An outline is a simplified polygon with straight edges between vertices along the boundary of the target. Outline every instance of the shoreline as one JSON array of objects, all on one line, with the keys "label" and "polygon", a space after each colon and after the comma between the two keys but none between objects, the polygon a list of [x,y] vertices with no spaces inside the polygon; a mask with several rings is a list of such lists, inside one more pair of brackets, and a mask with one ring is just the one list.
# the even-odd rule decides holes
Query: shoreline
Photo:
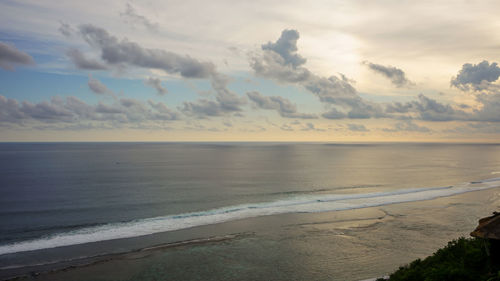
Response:
[{"label": "shoreline", "polygon": [[0,256],[40,250],[47,250],[60,247],[71,246],[147,236],[161,233],[193,228],[208,225],[213,225],[238,220],[265,216],[298,213],[312,213],[331,212],[352,210],[431,200],[500,187],[500,178],[491,178],[482,180],[442,187],[411,188],[363,193],[309,194],[301,196],[280,198],[274,201],[227,206],[203,211],[148,218],[128,222],[104,224],[100,226],[84,228],[71,232],[61,233],[54,236],[35,239],[0,246]]},{"label": "shoreline", "polygon": [[[448,202],[473,202],[478,201],[470,198],[489,198],[483,194],[497,194],[495,187],[487,190],[466,193],[423,201],[400,203],[378,207],[318,213],[309,213],[281,214],[249,218],[209,225],[133,238],[121,239],[123,243],[131,245],[137,248],[127,252],[106,254],[101,256],[81,259],[65,263],[58,263],[21,269],[17,271],[25,270],[21,277],[16,279],[28,279],[36,276],[36,280],[64,280],[66,275],[74,276],[82,272],[101,275],[93,272],[98,269],[111,276],[115,276],[113,264],[120,265],[127,265],[126,269],[129,273],[141,271],[141,264],[147,264],[162,254],[182,249],[196,248],[213,245],[239,244],[238,240],[253,239],[257,241],[269,233],[290,229],[305,228],[324,229],[332,226],[349,229],[370,229],[376,226],[392,223],[406,216],[399,213],[404,209],[421,208],[436,208],[442,205],[453,209],[455,205]],[[343,230],[336,234],[332,234],[332,239],[345,239],[346,234]],[[100,245],[81,245],[77,247],[95,247]],[[410,257],[421,257],[418,251]],[[14,276],[2,279],[5,280],[16,280]],[[458,237],[442,237],[443,241]],[[469,230],[465,225],[463,234]],[[429,250],[421,250],[429,255]],[[131,275],[124,273],[124,278]],[[380,276],[384,276],[384,272],[380,272]],[[393,268],[398,267],[394,263]],[[475,217],[471,220],[476,221]]]}]

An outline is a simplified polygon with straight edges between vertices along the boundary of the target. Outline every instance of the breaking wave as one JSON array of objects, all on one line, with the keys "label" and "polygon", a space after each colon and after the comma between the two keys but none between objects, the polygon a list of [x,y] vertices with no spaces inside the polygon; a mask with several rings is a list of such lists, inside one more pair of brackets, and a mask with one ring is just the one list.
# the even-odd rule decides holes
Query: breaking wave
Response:
[{"label": "breaking wave", "polygon": [[347,210],[379,206],[392,204],[427,200],[455,195],[463,193],[484,190],[500,186],[500,178],[495,178],[453,186],[441,187],[404,189],[395,191],[354,194],[337,194],[303,195],[271,202],[230,206],[211,210],[143,219],[127,222],[115,223],[83,228],[76,230],[57,234],[47,237],[4,245],[0,245],[0,255],[88,243],[124,238],[129,238],[163,232],[171,231],[247,218],[288,213],[308,213]]}]

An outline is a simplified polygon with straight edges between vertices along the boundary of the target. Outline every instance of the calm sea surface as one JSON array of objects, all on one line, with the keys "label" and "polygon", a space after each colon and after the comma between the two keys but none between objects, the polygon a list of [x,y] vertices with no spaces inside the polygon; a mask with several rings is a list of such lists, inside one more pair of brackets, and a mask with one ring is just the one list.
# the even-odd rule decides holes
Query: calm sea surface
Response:
[{"label": "calm sea surface", "polygon": [[[313,214],[321,221],[326,214],[371,207],[380,212],[369,218],[385,217],[389,211],[404,213],[406,204],[432,199],[454,198],[470,191],[484,192],[500,185],[498,180],[484,180],[500,177],[500,145],[484,144],[319,144],[289,143],[10,143],[2,143],[0,147],[0,264],[5,269],[31,262],[24,256],[66,246],[85,247],[86,243],[113,241],[117,239],[130,238],[271,215],[296,214]],[[209,252],[214,263],[221,258],[217,253],[231,253],[234,264],[222,271],[213,270],[213,276],[203,273],[205,280],[231,279],[258,265],[264,271],[268,262],[292,260],[288,266],[296,268],[292,255],[304,257],[304,252],[284,251],[280,240],[292,245],[312,245],[308,252],[314,271],[309,268],[304,276],[282,265],[283,270],[265,275],[274,280],[285,280],[322,277],[333,280],[350,280],[344,275],[335,275],[335,267],[325,270],[325,259],[329,259],[328,254],[317,250],[322,259],[315,261],[314,243],[308,244],[298,235],[306,235],[297,228],[287,231],[270,227],[272,235],[259,238],[259,234],[227,244],[194,247],[184,250],[169,251],[164,258],[170,264],[179,263],[176,268],[199,262]],[[457,208],[441,215],[460,214],[470,223],[462,228],[458,227],[449,233],[468,233],[471,222],[477,219],[473,213],[463,214],[468,208]],[[342,240],[332,227],[318,239],[331,246]],[[193,281],[197,272],[173,271],[164,275],[166,280],[185,277]],[[486,198],[491,206],[478,201],[484,210],[498,208],[496,198]],[[250,250],[261,251],[258,258],[237,260]],[[376,252],[364,252],[358,261],[376,257]],[[442,210],[457,204],[472,204],[476,202],[452,202]],[[361,272],[350,277],[354,280],[370,273]],[[430,219],[432,215],[422,210],[421,216]],[[357,251],[351,242],[342,247],[353,247],[351,254]],[[352,257],[345,256],[345,264],[351,264]],[[341,259],[334,262],[342,269]],[[391,222],[380,221],[387,228]],[[354,214],[348,220],[359,220]],[[112,252],[114,247],[108,245],[106,249]],[[423,236],[426,230],[424,226],[420,231]],[[44,262],[39,255],[36,262]],[[417,231],[409,234],[414,239]],[[380,247],[388,246],[381,240]],[[338,257],[339,252],[330,255]]]}]

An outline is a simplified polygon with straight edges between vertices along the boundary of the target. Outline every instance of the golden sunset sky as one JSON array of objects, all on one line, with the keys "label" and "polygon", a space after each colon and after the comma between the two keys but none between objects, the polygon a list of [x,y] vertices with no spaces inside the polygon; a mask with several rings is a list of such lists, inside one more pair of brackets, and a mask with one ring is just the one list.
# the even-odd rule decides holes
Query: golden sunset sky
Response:
[{"label": "golden sunset sky", "polygon": [[500,57],[500,1],[164,1],[0,1],[0,141],[307,141],[358,142],[381,141],[498,142],[500,138],[500,67],[496,64]]}]

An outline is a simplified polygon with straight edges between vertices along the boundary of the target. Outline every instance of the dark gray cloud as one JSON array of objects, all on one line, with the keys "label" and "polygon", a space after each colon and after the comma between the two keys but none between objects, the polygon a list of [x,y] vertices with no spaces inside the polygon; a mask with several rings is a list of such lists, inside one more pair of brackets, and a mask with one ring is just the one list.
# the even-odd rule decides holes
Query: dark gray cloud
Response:
[{"label": "dark gray cloud", "polygon": [[397,103],[387,104],[385,109],[387,117],[397,119],[416,119],[428,121],[473,121],[496,122],[500,122],[500,92],[492,91],[485,93],[481,92],[475,96],[476,100],[480,106],[473,108],[459,104],[458,103],[455,107],[449,104],[444,104],[437,101],[422,94],[419,95],[417,100],[405,103]]},{"label": "dark gray cloud", "polygon": [[144,16],[137,13],[136,9],[129,3],[126,3],[126,8],[124,12],[120,13],[120,16],[123,18],[125,22],[131,24],[132,26],[141,25],[152,31],[158,31],[159,26],[158,25],[158,24],[153,22]]},{"label": "dark gray cloud", "polygon": [[283,124],[280,128],[281,130],[286,131],[294,131],[294,129],[291,124],[285,124],[287,123]]},{"label": "dark gray cloud", "polygon": [[71,37],[73,35],[74,31],[72,27],[72,26],[67,23],[60,21],[60,27],[58,29],[59,32],[66,37]]},{"label": "dark gray cloud", "polygon": [[116,105],[110,105],[104,104],[101,102],[100,101],[96,107],[95,106],[95,111],[96,113],[109,114],[120,114],[124,113],[124,110],[120,107]]},{"label": "dark gray cloud", "polygon": [[24,117],[24,113],[20,110],[20,105],[18,101],[14,99],[9,99],[1,95],[0,96],[0,122],[11,123],[17,123],[21,121]]},{"label": "dark gray cloud", "polygon": [[229,78],[227,76],[216,73],[211,76],[211,87],[216,91],[215,101],[206,99],[202,99],[192,102],[184,102],[180,110],[189,115],[201,118],[226,115],[232,113],[236,114],[243,110],[240,107],[246,103],[245,99],[241,97],[234,92],[228,89]]},{"label": "dark gray cloud", "polygon": [[35,62],[33,58],[28,54],[19,50],[15,47],[6,43],[0,42],[0,68],[3,68],[5,70],[14,70],[14,65],[33,65]]},{"label": "dark gray cloud", "polygon": [[16,100],[7,98],[0,95],[0,123],[15,123],[20,124],[29,119],[34,119],[49,123],[54,122],[69,122],[72,118],[72,114],[70,110],[60,106],[63,102],[60,98],[54,97],[49,101],[45,101],[35,104],[25,101],[20,103]]},{"label": "dark gray cloud", "polygon": [[340,111],[335,108],[331,108],[328,112],[326,112],[321,115],[323,118],[330,119],[342,119],[347,117],[348,116],[344,113]]},{"label": "dark gray cloud", "polygon": [[304,131],[318,131],[323,132],[327,130],[321,128],[317,128],[313,123],[307,123],[305,124],[304,124],[302,128],[299,130]]},{"label": "dark gray cloud", "polygon": [[231,97],[220,98],[222,96],[217,96],[215,101],[211,100],[203,99],[199,99],[193,102],[184,102],[182,107],[178,108],[183,112],[188,115],[195,116],[199,118],[213,117],[218,116],[222,116],[233,113],[237,114],[241,110],[240,106],[242,103],[242,99],[238,97],[239,102]]},{"label": "dark gray cloud", "polygon": [[464,64],[461,69],[456,76],[451,79],[451,85],[459,89],[464,90],[481,90],[491,82],[498,80],[500,73],[500,69],[495,61],[491,63],[485,60],[475,65],[468,63]]},{"label": "dark gray cloud", "polygon": [[119,100],[119,104],[126,115],[127,119],[133,122],[143,122],[148,119],[152,119],[153,115],[150,114],[151,112],[147,105],[141,101],[135,99],[127,98],[123,98]]},{"label": "dark gray cloud", "polygon": [[350,83],[348,79],[342,76],[344,78],[339,78],[335,76],[325,77],[313,76],[302,84],[309,91],[317,96],[321,102],[338,105],[342,107],[350,107],[355,106],[358,104],[363,103],[362,99],[357,95],[357,91],[355,89]]},{"label": "dark gray cloud", "polygon": [[178,108],[183,112],[189,115],[196,116],[202,118],[213,116],[221,116],[227,113],[221,106],[218,102],[210,100],[204,99],[200,99],[194,102],[184,102],[182,108]]},{"label": "dark gray cloud", "polygon": [[[150,49],[144,48],[135,42],[131,42],[126,39],[121,40],[116,37],[109,34],[106,30],[90,25],[80,25],[79,30],[81,35],[89,45],[100,50],[102,60],[108,64],[119,67],[128,65],[147,68],[160,69],[171,74],[179,74],[186,78],[209,78],[212,86],[216,94],[215,100],[202,99],[192,102],[186,102],[180,108],[184,113],[202,118],[209,116],[219,116],[242,111],[241,106],[245,103],[245,99],[228,89],[229,78],[215,70],[215,66],[211,63],[205,62],[201,62],[188,56],[183,56],[167,51],[156,49]],[[166,94],[166,89],[160,85],[160,81],[154,78],[150,78],[145,82],[149,85],[155,88],[159,94]]]},{"label": "dark gray cloud", "polygon": [[234,92],[228,89],[228,85],[230,78],[222,74],[213,74],[211,78],[211,87],[215,90],[216,94],[216,99],[219,104],[224,111],[231,112],[236,112],[241,111],[241,106],[245,104],[245,100],[238,95]]},{"label": "dark gray cloud", "polygon": [[359,118],[382,117],[383,111],[381,107],[375,104],[367,102],[360,97],[348,78],[341,74],[339,76],[322,77],[313,73],[302,65],[307,61],[296,53],[297,49],[296,43],[299,38],[299,33],[293,30],[284,30],[280,38],[274,43],[269,43],[262,46],[262,52],[254,55],[250,57],[250,65],[257,76],[273,79],[279,82],[293,83],[301,86],[311,93],[318,97],[320,101],[329,105],[338,107],[334,113],[330,114],[325,113],[323,117],[330,118]]},{"label": "dark gray cloud", "polygon": [[74,48],[67,50],[66,54],[71,60],[78,69],[93,70],[102,70],[107,69],[106,65],[103,63],[93,59],[86,58],[84,54],[79,50]]},{"label": "dark gray cloud", "polygon": [[298,83],[308,80],[311,75],[310,71],[303,67],[295,67],[286,64],[285,60],[278,54],[274,52],[270,51],[264,51],[262,54],[253,56],[250,59],[250,66],[254,71],[256,75],[261,77],[273,79],[279,82]]},{"label": "dark gray cloud", "polygon": [[453,108],[450,104],[443,104],[422,94],[418,94],[418,100],[405,103],[395,103],[387,105],[385,110],[389,117],[396,118],[407,119],[409,118],[420,119],[428,121],[441,121],[464,120],[472,118],[471,116],[462,110]]},{"label": "dark gray cloud", "polygon": [[345,119],[343,118],[352,119],[359,119],[380,118],[384,118],[389,117],[384,111],[384,109],[382,105],[374,103],[361,100],[352,100],[348,99],[342,102],[345,102],[345,107],[349,107],[351,109],[346,112],[339,111],[336,107],[331,107],[330,110],[322,114],[322,117],[329,119]]},{"label": "dark gray cloud", "polygon": [[[477,65],[466,64],[452,82],[453,85],[462,89],[474,85],[476,90],[479,86],[483,90],[487,89],[488,93],[476,96],[476,100],[483,105],[481,109],[473,110],[459,105],[445,104],[421,94],[416,100],[405,103],[382,104],[367,101],[360,97],[353,85],[351,80],[342,75],[337,76],[323,77],[313,73],[303,66],[306,61],[297,52],[296,44],[299,37],[298,33],[286,29],[275,43],[269,43],[262,46],[262,53],[253,55],[250,59],[250,64],[256,75],[272,79],[281,82],[292,83],[301,86],[314,95],[329,108],[328,112],[323,113],[322,117],[329,119],[340,119],[344,118],[355,119],[380,118],[407,119],[416,119],[430,121],[470,121],[479,120],[496,122],[499,118],[500,109],[497,105],[497,95],[491,93],[500,92],[500,88],[490,83],[497,80],[500,75],[500,69],[495,62],[491,64],[485,61]],[[394,67],[365,62],[371,69],[389,78],[398,87],[413,85],[402,70]]]},{"label": "dark gray cloud", "polygon": [[106,87],[103,83],[89,75],[88,84],[89,89],[93,92],[100,95],[109,95],[114,96],[114,93]]},{"label": "dark gray cloud", "polygon": [[374,103],[362,101],[351,106],[351,110],[347,113],[347,117],[353,119],[358,119],[379,118],[383,118],[388,117],[383,111],[382,105]]},{"label": "dark gray cloud", "polygon": [[312,74],[308,69],[302,66],[307,60],[297,53],[297,42],[300,36],[296,30],[283,30],[279,39],[275,42],[269,42],[261,46],[262,52],[254,55],[250,57],[250,65],[258,76],[274,79],[281,82],[298,83],[308,80]]},{"label": "dark gray cloud", "polygon": [[291,102],[287,99],[279,96],[262,96],[259,92],[248,92],[247,95],[250,100],[258,107],[264,109],[272,110],[276,110],[281,116],[287,118],[291,118],[310,119],[317,118],[317,116],[313,114],[299,113],[297,110],[297,106]]},{"label": "dark gray cloud", "polygon": [[121,99],[112,104],[99,103],[95,105],[88,104],[78,98],[70,96],[65,98],[55,97],[48,101],[44,101],[37,103],[33,103],[26,101],[20,103],[16,100],[7,98],[0,95],[0,124],[5,125],[13,124],[18,125],[34,125],[42,123],[46,123],[55,124],[60,123],[83,124],[86,122],[112,128],[134,124],[139,127],[145,124],[152,124],[156,122],[175,120],[180,119],[180,114],[177,112],[168,108],[165,104],[158,102],[148,101],[148,103],[133,99]]},{"label": "dark gray cloud", "polygon": [[[402,120],[449,121],[481,121],[496,122],[500,121],[500,86],[492,83],[500,77],[500,69],[497,64],[484,61],[476,65],[464,64],[457,76],[453,78],[452,85],[463,90],[473,89],[482,91],[481,95],[476,93],[476,100],[480,105],[477,110],[463,105],[446,104],[420,94],[417,100],[404,103],[399,102],[386,104],[367,101],[361,97],[353,86],[353,82],[343,75],[324,77],[313,73],[304,67],[305,59],[298,55],[296,43],[299,38],[298,32],[285,30],[276,42],[262,45],[262,52],[254,54],[250,57],[250,64],[256,75],[285,83],[291,83],[303,87],[318,98],[330,110],[322,114],[322,118],[333,119],[352,119],[385,118]],[[387,77],[398,87],[409,86],[413,84],[406,76],[403,70],[394,67],[365,62],[371,69]]]},{"label": "dark gray cloud", "polygon": [[433,99],[429,98],[422,94],[418,95],[419,102],[413,102],[413,104],[419,113],[422,120],[435,121],[445,121],[458,120],[463,119],[465,115],[466,115],[464,111],[455,109],[449,104],[443,104]]},{"label": "dark gray cloud", "polygon": [[297,42],[300,36],[297,30],[289,30],[287,29],[282,31],[280,38],[275,42],[269,42],[266,44],[262,45],[262,50],[271,50],[280,55],[283,59],[284,65],[291,65],[292,67],[296,67],[302,65],[306,62],[306,59],[301,56],[297,53]]},{"label": "dark gray cloud", "polygon": [[465,125],[456,127],[451,129],[448,129],[443,132],[447,133],[471,134],[496,134],[500,133],[500,124],[497,122],[472,122],[474,123],[469,123]]},{"label": "dark gray cloud", "polygon": [[111,35],[106,30],[89,24],[79,26],[80,33],[89,45],[100,50],[102,60],[111,65],[117,66],[122,65],[128,65],[146,68],[160,69],[170,74],[179,74],[183,77],[188,78],[207,78],[215,73],[215,67],[212,63],[206,62],[201,62],[188,56],[184,56],[171,52],[158,49],[153,49],[145,48],[134,42],[124,39],[120,39]]},{"label": "dark gray cloud", "polygon": [[413,83],[409,80],[408,80],[404,71],[398,68],[391,66],[386,66],[369,62],[365,61],[366,62],[362,62],[369,67],[369,68],[375,72],[380,74],[391,80],[392,83],[397,87],[405,87],[413,85]]},{"label": "dark gray cloud", "polygon": [[164,95],[168,93],[167,89],[161,85],[161,83],[160,79],[151,77],[149,77],[146,81],[145,79],[145,84],[152,87],[156,90],[158,95]]},{"label": "dark gray cloud", "polygon": [[366,132],[371,131],[364,126],[365,125],[359,124],[347,124],[347,129],[351,131],[358,132]]},{"label": "dark gray cloud", "polygon": [[382,129],[383,131],[388,132],[415,132],[428,133],[432,131],[428,128],[423,126],[420,126],[414,123],[410,120],[407,120],[396,123],[393,128],[386,128]]},{"label": "dark gray cloud", "polygon": [[490,93],[483,93],[476,95],[476,99],[482,106],[481,108],[473,111],[473,115],[470,121],[479,121],[496,122],[500,122],[500,91],[496,92]]}]

